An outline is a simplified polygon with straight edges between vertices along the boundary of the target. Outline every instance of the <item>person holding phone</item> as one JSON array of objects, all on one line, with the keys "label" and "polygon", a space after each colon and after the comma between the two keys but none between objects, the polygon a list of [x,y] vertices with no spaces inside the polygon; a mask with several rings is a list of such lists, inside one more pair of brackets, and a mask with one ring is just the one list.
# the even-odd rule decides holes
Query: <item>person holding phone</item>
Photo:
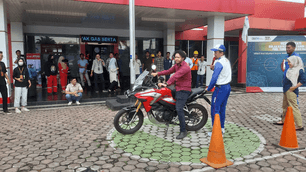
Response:
[{"label": "person holding phone", "polygon": [[[27,104],[27,99],[28,87],[31,87],[31,83],[29,77],[29,73],[25,63],[24,62],[24,61],[21,57],[18,61],[18,67],[15,68],[13,72],[13,77],[15,80],[15,95],[14,102],[15,112],[17,113],[21,113],[21,111],[28,111],[30,110],[25,107]],[[19,109],[20,105],[20,99],[22,96],[22,100],[21,103],[22,107],[21,110]]]},{"label": "person holding phone", "polygon": [[99,93],[98,84],[98,77],[102,83],[102,91],[106,90],[105,89],[105,85],[104,81],[105,82],[103,74],[103,66],[105,66],[105,62],[101,59],[100,54],[96,54],[96,58],[93,62],[92,68],[91,71],[91,75],[90,75],[91,77],[94,76],[95,88],[96,92]]}]

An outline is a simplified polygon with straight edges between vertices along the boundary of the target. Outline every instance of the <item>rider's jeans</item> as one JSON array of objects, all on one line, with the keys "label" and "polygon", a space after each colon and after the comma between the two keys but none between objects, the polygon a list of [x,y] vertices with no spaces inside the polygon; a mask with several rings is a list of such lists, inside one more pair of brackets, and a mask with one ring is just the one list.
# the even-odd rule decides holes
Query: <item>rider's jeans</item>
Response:
[{"label": "rider's jeans", "polygon": [[179,91],[177,91],[176,94],[176,109],[178,116],[180,124],[180,130],[181,132],[185,132],[186,131],[184,110],[183,109],[188,98],[191,92],[183,90]]}]

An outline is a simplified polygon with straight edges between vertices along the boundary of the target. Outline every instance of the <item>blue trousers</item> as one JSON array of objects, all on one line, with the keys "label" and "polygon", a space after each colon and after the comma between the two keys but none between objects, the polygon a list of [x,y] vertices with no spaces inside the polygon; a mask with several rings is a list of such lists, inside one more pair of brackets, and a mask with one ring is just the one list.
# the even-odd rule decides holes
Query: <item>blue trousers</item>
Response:
[{"label": "blue trousers", "polygon": [[180,130],[181,132],[185,132],[186,130],[185,116],[184,111],[183,109],[188,98],[191,92],[183,90],[179,91],[177,91],[176,94],[176,109],[180,124]]},{"label": "blue trousers", "polygon": [[213,127],[215,114],[219,114],[220,118],[221,126],[221,128],[224,128],[225,118],[225,114],[227,102],[228,98],[230,94],[231,88],[230,84],[226,84],[228,85],[224,85],[217,87],[216,85],[215,90],[212,96],[211,111],[212,125]]},{"label": "blue trousers", "polygon": [[200,87],[199,86],[199,82],[201,87],[202,86],[203,86],[204,79],[205,75],[198,75],[197,77],[196,88]]},{"label": "blue trousers", "polygon": [[73,95],[69,94],[66,94],[66,99],[69,101],[67,102],[72,102],[74,100],[75,101],[79,101],[82,97],[82,93],[78,93],[79,96],[77,97]]}]

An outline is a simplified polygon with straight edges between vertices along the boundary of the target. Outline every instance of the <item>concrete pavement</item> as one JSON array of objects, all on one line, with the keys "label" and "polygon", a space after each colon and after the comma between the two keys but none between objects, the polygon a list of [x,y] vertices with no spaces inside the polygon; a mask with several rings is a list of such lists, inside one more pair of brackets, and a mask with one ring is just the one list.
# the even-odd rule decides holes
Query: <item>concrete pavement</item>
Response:
[{"label": "concrete pavement", "polygon": [[[217,170],[201,163],[199,159],[207,156],[208,148],[210,139],[206,132],[211,131],[210,119],[204,128],[196,132],[189,132],[187,137],[182,140],[176,140],[175,137],[178,133],[178,127],[171,127],[165,134],[165,128],[156,126],[146,120],[142,129],[134,135],[122,135],[114,130],[113,118],[118,111],[112,111],[102,104],[98,104],[82,106],[62,107],[47,109],[33,109],[29,112],[8,115],[0,114],[0,171],[18,171],[22,172],[31,171],[91,171],[85,168],[100,171],[156,171],[160,172],[165,171],[173,172],[178,171],[261,171],[265,172],[272,171],[306,171],[306,148],[306,131],[298,131],[297,134],[300,150],[288,151],[274,146],[273,143],[279,143],[282,127],[272,125],[273,121],[278,120],[282,112],[282,93],[250,93],[248,94],[232,94],[228,101],[224,141],[226,155],[228,159],[234,161],[234,165]],[[306,94],[301,93],[299,99],[302,116],[305,122],[306,107],[302,105],[306,103]],[[210,106],[202,100],[198,102],[203,104],[210,114]]]}]

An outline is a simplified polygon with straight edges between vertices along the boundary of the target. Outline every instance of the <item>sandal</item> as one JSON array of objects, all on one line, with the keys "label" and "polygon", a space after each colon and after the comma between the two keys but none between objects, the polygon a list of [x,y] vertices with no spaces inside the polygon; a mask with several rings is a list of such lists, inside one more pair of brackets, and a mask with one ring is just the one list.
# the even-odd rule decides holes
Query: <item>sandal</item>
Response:
[{"label": "sandal", "polygon": [[275,125],[283,125],[285,124],[281,121],[277,122],[272,123]]},{"label": "sandal", "polygon": [[303,127],[296,129],[296,131],[303,131],[304,129],[304,127]]}]

